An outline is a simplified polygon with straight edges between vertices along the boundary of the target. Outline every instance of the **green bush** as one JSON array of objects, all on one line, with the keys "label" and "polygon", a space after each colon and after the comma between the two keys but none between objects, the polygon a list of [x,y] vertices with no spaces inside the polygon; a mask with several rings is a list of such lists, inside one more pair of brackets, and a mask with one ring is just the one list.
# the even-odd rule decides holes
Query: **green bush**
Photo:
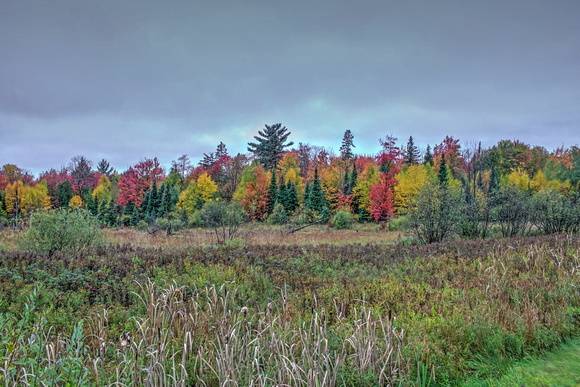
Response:
[{"label": "green bush", "polygon": [[394,217],[389,223],[389,230],[392,231],[404,231],[407,227],[408,229],[408,219],[406,216],[402,215],[400,216]]},{"label": "green bush", "polygon": [[234,239],[240,228],[244,222],[244,215],[242,210],[238,203],[232,202],[228,204],[223,201],[212,201],[204,203],[201,213],[201,217],[205,227],[212,228],[216,236],[218,244],[223,244],[228,240]]},{"label": "green bush", "polygon": [[268,222],[273,225],[287,223],[288,219],[288,216],[282,204],[277,204],[272,212],[272,213],[268,218]]},{"label": "green bush", "polygon": [[60,251],[77,254],[99,242],[102,235],[98,220],[86,210],[79,209],[72,211],[62,208],[50,211],[40,211],[32,213],[30,219],[29,228],[25,234],[21,246],[23,249],[30,250],[51,255],[55,252]]},{"label": "green bush", "polygon": [[200,210],[196,210],[192,215],[189,220],[191,226],[196,227],[203,227],[203,221]]},{"label": "green bush", "polygon": [[353,221],[352,217],[350,213],[345,211],[338,211],[334,216],[332,222],[335,229],[350,229],[352,226]]}]

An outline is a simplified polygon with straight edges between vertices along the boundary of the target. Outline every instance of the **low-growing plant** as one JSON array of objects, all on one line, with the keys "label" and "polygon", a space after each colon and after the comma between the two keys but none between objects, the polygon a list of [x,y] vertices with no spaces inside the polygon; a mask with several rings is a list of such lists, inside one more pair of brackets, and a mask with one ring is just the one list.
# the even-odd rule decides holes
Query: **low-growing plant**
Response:
[{"label": "low-growing plant", "polygon": [[273,213],[268,216],[268,222],[273,225],[277,225],[284,224],[289,221],[288,220],[288,215],[282,204],[277,204],[274,208],[272,212]]},{"label": "low-growing plant", "polygon": [[21,248],[51,255],[57,252],[66,252],[76,255],[84,250],[93,246],[101,240],[102,235],[99,222],[95,217],[85,210],[79,209],[70,211],[67,209],[61,208],[53,210],[44,210],[33,212],[30,218],[29,227],[23,238]]},{"label": "low-growing plant", "polygon": [[408,217],[404,215],[398,215],[400,216],[393,217],[391,221],[389,223],[389,230],[392,231],[403,231],[408,228]]},{"label": "low-growing plant", "polygon": [[353,220],[350,212],[342,211],[338,211],[334,216],[332,219],[332,222],[335,229],[348,229],[352,228]]}]

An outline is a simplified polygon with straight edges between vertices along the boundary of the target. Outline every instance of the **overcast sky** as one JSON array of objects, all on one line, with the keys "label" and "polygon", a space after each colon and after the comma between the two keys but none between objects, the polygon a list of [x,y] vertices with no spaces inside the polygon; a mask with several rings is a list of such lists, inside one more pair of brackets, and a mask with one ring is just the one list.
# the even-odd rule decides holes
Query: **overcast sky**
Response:
[{"label": "overcast sky", "polygon": [[353,131],[357,153],[376,153],[379,148],[378,139],[392,133],[405,144],[410,134],[421,147],[438,143],[448,134],[465,141],[480,141],[487,147],[502,139],[519,139],[531,145],[543,145],[549,150],[562,145],[568,146],[580,143],[580,1],[485,0],[429,1],[227,1],[211,0],[164,1],[87,0],[49,1],[1,0],[0,5],[0,165],[12,163],[36,173],[67,164],[74,155],[84,155],[96,164],[103,157],[121,172],[144,157],[158,157],[165,166],[185,153],[195,162],[223,141],[231,154],[246,151],[247,143],[266,124],[283,123],[292,133],[289,139],[338,149],[345,129]]}]

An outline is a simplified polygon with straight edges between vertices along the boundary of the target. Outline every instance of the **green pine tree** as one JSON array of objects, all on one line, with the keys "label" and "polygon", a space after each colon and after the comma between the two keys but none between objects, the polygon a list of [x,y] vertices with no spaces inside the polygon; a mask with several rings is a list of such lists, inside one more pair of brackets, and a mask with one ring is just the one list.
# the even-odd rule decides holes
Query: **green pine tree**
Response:
[{"label": "green pine tree", "polygon": [[438,174],[438,179],[439,183],[443,186],[447,186],[449,181],[449,174],[444,155],[441,155],[441,162]]},{"label": "green pine tree", "polygon": [[277,175],[276,171],[272,171],[272,174],[270,184],[268,190],[268,195],[267,210],[268,214],[271,214],[275,207],[275,203],[276,203],[278,198],[277,195],[278,190],[277,181]]},{"label": "green pine tree", "polygon": [[500,178],[497,166],[495,164],[491,169],[488,194],[494,194],[499,190],[499,186]]},{"label": "green pine tree", "polygon": [[287,202],[288,196],[287,198],[286,185],[284,182],[284,176],[281,176],[280,183],[278,187],[277,198],[277,202],[281,204],[284,208],[284,209],[288,208]]},{"label": "green pine tree", "polygon": [[289,181],[286,188],[287,198],[286,203],[287,201],[287,205],[286,209],[289,214],[291,214],[295,211],[298,206],[298,199],[297,190],[295,185],[293,182]]},{"label": "green pine tree", "polygon": [[140,219],[138,206],[134,206],[130,218],[129,224],[131,227],[135,227],[139,221]]},{"label": "green pine tree", "polygon": [[419,157],[419,153],[418,149],[414,144],[413,138],[414,137],[410,136],[407,146],[406,150],[405,159],[405,163],[408,165],[413,165],[418,163]]},{"label": "green pine tree", "polygon": [[151,191],[146,212],[147,216],[153,219],[155,219],[157,214],[157,209],[159,206],[159,197],[156,180],[154,181],[150,189]]},{"label": "green pine tree", "polygon": [[425,154],[423,163],[424,165],[428,164],[433,165],[433,157],[431,151],[430,145],[427,145],[426,153]]},{"label": "green pine tree", "polygon": [[287,131],[287,128],[280,123],[269,126],[265,125],[264,131],[258,131],[259,136],[254,136],[256,143],[252,142],[248,143],[248,151],[252,152],[260,161],[260,162],[266,169],[274,171],[282,158],[286,147],[293,145],[293,142],[287,142],[288,136],[292,133]]},{"label": "green pine tree", "polygon": [[325,194],[324,194],[318,174],[317,168],[315,168],[315,172],[314,177],[308,198],[307,208],[309,208],[320,213],[322,212],[323,208],[326,204]]},{"label": "green pine tree", "polygon": [[309,202],[309,197],[311,189],[311,187],[310,182],[307,182],[305,186],[305,189],[303,198],[303,202],[304,206],[307,206],[308,200]]}]

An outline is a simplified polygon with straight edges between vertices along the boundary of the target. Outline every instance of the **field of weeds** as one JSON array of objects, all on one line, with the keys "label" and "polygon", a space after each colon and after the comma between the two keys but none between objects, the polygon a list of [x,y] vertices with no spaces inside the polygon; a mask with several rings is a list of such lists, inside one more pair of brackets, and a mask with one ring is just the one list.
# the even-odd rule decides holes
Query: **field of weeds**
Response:
[{"label": "field of weeds", "polygon": [[54,385],[194,385],[227,386],[290,385],[295,386],[454,385],[467,379],[500,377],[514,361],[541,354],[580,335],[580,237],[558,236],[462,241],[424,246],[385,243],[385,235],[396,241],[398,233],[371,231],[383,237],[379,244],[362,237],[359,243],[337,243],[351,236],[322,230],[305,233],[313,242],[273,239],[218,247],[181,238],[111,231],[106,244],[73,257],[59,252],[48,256],[11,248],[13,237],[4,235],[0,253],[0,383],[8,385],[38,385],[50,379]]}]

